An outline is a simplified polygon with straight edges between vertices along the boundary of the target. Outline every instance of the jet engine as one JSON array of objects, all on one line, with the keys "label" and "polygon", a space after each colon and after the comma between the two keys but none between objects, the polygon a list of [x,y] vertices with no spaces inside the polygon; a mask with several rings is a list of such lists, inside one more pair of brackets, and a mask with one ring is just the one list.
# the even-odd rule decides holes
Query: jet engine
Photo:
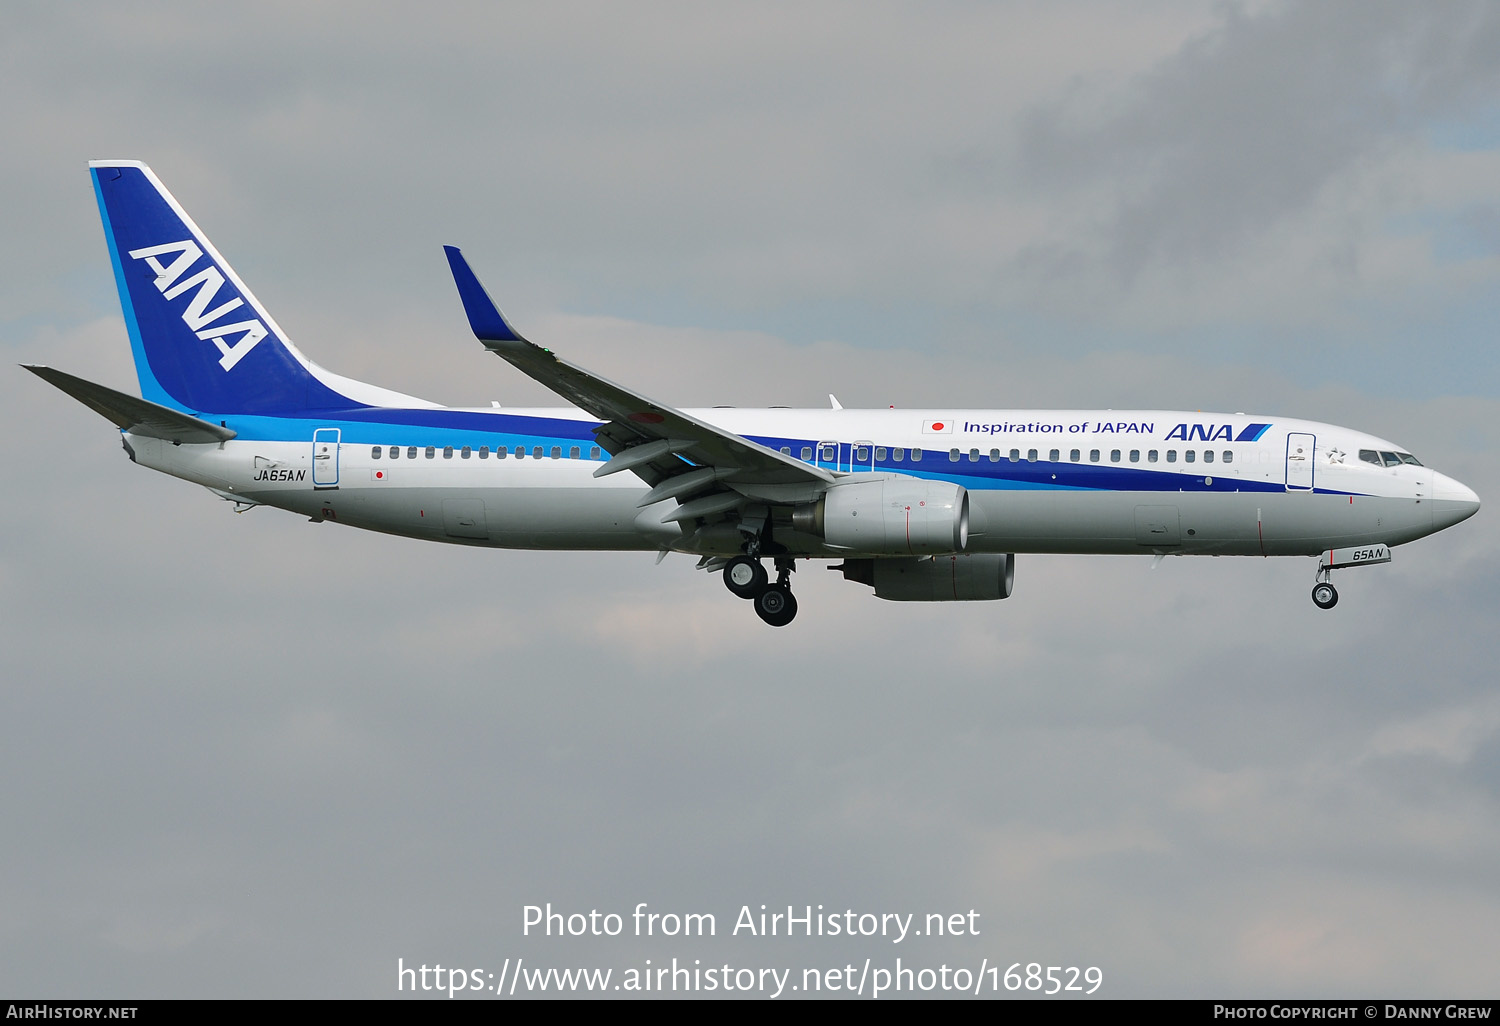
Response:
[{"label": "jet engine", "polygon": [[968,541],[968,494],[963,487],[949,482],[895,476],[831,487],[818,502],[793,509],[792,522],[795,529],[823,538],[831,545],[857,552],[903,554],[945,554],[963,551]]},{"label": "jet engine", "polygon": [[841,570],[845,578],[874,587],[876,597],[896,601],[963,601],[1004,599],[1011,595],[1014,577],[1014,554],[956,554],[926,558],[850,559],[832,569]]}]

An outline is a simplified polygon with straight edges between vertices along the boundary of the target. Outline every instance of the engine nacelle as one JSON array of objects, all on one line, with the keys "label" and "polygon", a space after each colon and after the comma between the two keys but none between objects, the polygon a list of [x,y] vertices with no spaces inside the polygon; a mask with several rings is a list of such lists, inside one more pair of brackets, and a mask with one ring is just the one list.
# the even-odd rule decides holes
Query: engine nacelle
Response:
[{"label": "engine nacelle", "polygon": [[834,568],[842,571],[845,579],[873,586],[877,598],[898,601],[967,601],[1004,599],[1011,595],[1014,578],[1014,554],[956,554],[923,559],[913,558],[852,559]]},{"label": "engine nacelle", "polygon": [[832,545],[858,552],[903,554],[943,554],[961,552],[967,545],[969,504],[966,489],[953,483],[897,476],[831,487],[817,503],[793,510],[793,524],[796,529],[822,537]]}]

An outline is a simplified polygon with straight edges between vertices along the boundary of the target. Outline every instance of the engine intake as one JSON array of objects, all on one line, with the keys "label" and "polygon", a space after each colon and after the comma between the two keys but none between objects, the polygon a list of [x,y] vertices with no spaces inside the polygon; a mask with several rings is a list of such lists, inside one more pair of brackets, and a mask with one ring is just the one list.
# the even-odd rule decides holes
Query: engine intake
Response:
[{"label": "engine intake", "polygon": [[831,487],[817,503],[793,509],[792,522],[795,529],[818,536],[832,545],[857,552],[901,554],[943,554],[961,552],[967,544],[969,503],[966,489],[953,483],[897,476]]},{"label": "engine intake", "polygon": [[845,578],[874,587],[876,597],[894,601],[967,601],[1004,599],[1011,595],[1014,579],[1014,554],[956,554],[923,559],[911,558],[852,559],[830,569],[841,570]]}]

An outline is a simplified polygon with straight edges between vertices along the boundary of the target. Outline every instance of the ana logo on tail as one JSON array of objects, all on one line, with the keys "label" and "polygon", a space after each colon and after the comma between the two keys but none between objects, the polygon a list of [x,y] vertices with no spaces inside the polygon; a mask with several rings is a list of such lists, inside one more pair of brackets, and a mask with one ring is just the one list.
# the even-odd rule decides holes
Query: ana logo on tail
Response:
[{"label": "ana logo on tail", "polygon": [[[259,318],[218,325],[212,324],[245,304],[244,300],[231,292],[231,299],[212,309],[208,309],[226,283],[224,276],[212,263],[191,277],[182,278],[203,255],[202,249],[191,239],[129,251],[129,257],[138,260],[144,259],[157,275],[154,284],[167,300],[175,299],[196,287],[196,291],[181,316],[184,323],[200,339],[211,341],[221,353],[220,366],[228,372],[269,333]],[[174,253],[176,257],[164,266],[159,257]]]}]

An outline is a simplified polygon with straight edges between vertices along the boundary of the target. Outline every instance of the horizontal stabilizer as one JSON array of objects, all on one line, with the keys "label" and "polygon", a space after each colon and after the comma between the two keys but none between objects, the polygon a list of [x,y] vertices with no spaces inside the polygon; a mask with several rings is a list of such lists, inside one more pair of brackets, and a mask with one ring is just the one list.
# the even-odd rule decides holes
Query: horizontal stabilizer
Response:
[{"label": "horizontal stabilizer", "polygon": [[103,416],[124,430],[140,435],[182,443],[218,443],[237,437],[235,431],[149,401],[126,394],[46,366],[22,364],[24,367]]}]

